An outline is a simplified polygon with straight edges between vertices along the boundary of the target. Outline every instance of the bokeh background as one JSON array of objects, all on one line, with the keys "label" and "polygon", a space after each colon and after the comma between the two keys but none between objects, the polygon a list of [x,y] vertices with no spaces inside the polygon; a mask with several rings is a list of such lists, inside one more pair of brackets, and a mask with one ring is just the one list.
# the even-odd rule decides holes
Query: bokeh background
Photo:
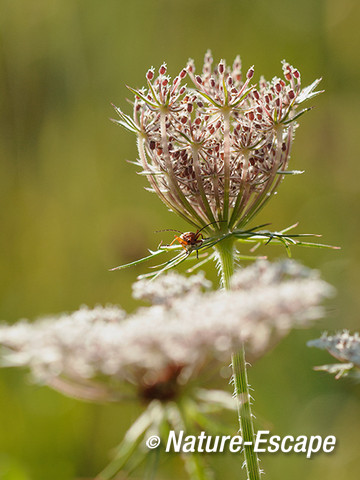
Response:
[{"label": "bokeh background", "polygon": [[[128,111],[126,84],[141,87],[148,67],[166,62],[173,77],[191,56],[200,68],[206,49],[211,48],[216,59],[225,58],[230,62],[240,52],[245,70],[254,63],[257,80],[262,73],[268,78],[281,74],[281,60],[285,58],[300,69],[304,86],[322,75],[325,93],[312,101],[316,108],[301,119],[292,154],[291,167],[307,171],[303,176],[287,177],[277,196],[262,213],[256,223],[271,222],[275,230],[300,221],[299,231],[323,233],[323,241],[342,246],[341,251],[294,248],[294,257],[308,265],[321,270],[323,277],[337,288],[337,296],[327,304],[328,316],[311,330],[293,332],[274,351],[251,368],[250,375],[256,398],[255,408],[259,426],[272,428],[275,434],[335,434],[339,442],[332,455],[319,455],[310,460],[296,454],[263,456],[262,465],[269,479],[357,479],[360,468],[360,387],[349,380],[336,381],[326,374],[312,371],[312,366],[331,361],[326,353],[306,348],[306,340],[317,337],[322,330],[359,329],[360,285],[359,159],[360,3],[355,0],[181,0],[45,0],[0,0],[0,319],[8,322],[76,309],[80,304],[116,303],[131,311],[137,306],[131,298],[131,284],[144,267],[109,273],[108,268],[139,258],[158,245],[161,236],[153,231],[165,228],[189,229],[184,223],[166,209],[154,195],[145,191],[146,182],[126,160],[137,158],[135,139],[108,120],[114,115],[110,101]],[[110,452],[139,413],[138,405],[95,405],[82,403],[30,383],[26,372],[4,370],[0,372],[0,480],[63,480],[94,477],[107,463]],[[245,478],[238,458],[218,455],[211,458],[219,478]],[[187,478],[179,462],[168,459],[156,478]],[[272,259],[286,256],[282,248],[269,246],[261,251]],[[216,282],[215,272],[209,267],[207,275]]]}]

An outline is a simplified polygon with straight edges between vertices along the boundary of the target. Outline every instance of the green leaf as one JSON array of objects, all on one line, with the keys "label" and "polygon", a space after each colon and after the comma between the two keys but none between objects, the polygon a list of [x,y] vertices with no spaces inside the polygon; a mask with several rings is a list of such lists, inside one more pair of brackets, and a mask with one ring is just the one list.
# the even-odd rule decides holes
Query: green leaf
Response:
[{"label": "green leaf", "polygon": [[153,280],[166,271],[171,269],[180,264],[184,261],[190,256],[187,252],[181,252],[181,253],[177,255],[167,262],[161,265],[158,265],[158,267],[164,265],[161,269],[154,272],[146,273],[148,274],[143,274],[138,276],[138,279],[151,278],[151,276]]},{"label": "green leaf", "polygon": [[148,408],[133,424],[126,433],[121,443],[117,448],[115,457],[96,478],[96,480],[109,480],[115,477],[125,466],[131,457],[138,455],[140,451],[139,447],[147,431],[150,427],[153,421],[151,414],[151,410]]},{"label": "green leaf", "polygon": [[228,92],[225,81],[225,77],[223,75],[222,81],[224,94],[225,100],[225,105],[229,104],[228,103]]},{"label": "green leaf", "polygon": [[247,255],[236,255],[236,258],[239,260],[248,261],[265,260],[267,259],[267,256],[263,256]]},{"label": "green leaf", "polygon": [[185,272],[190,273],[200,268],[211,260],[215,258],[215,253],[209,254],[211,255],[206,254],[204,254],[208,256],[205,259],[197,263],[192,267],[191,267]]},{"label": "green leaf", "polygon": [[301,111],[289,120],[283,122],[284,125],[287,125],[295,121],[296,120],[305,113],[313,109],[315,107],[310,107],[306,108]]},{"label": "green leaf", "polygon": [[288,171],[286,170],[279,170],[275,173],[282,175],[299,175],[305,173],[305,171],[297,170]]},{"label": "green leaf", "polygon": [[299,104],[322,93],[324,92],[324,90],[320,91],[314,91],[314,90],[321,81],[322,79],[320,78],[318,79],[317,79],[311,84],[303,89],[299,94],[296,99],[296,103]]},{"label": "green leaf", "polygon": [[251,91],[255,89],[255,87],[253,86],[249,88],[248,88],[238,100],[232,104],[230,105],[234,107],[239,105],[248,95]]},{"label": "green leaf", "polygon": [[159,255],[165,252],[166,250],[161,249],[158,250],[154,252],[151,252],[151,255],[148,256],[132,262],[109,269],[109,271],[121,270],[147,261],[154,257]]},{"label": "green leaf", "polygon": [[[145,176],[150,176],[148,175],[155,176],[161,176],[166,175],[163,172],[159,171],[151,171],[145,170],[147,171],[143,171],[137,172],[138,175]],[[136,165],[140,165],[136,162],[131,162],[134,163]]]},{"label": "green leaf", "polygon": [[139,131],[140,130],[131,127],[126,123],[120,120],[112,119],[111,120],[112,122],[117,124],[121,126],[126,129],[126,130],[134,133],[138,133]]},{"label": "green leaf", "polygon": [[218,108],[222,108],[222,105],[221,105],[217,103],[207,94],[197,89],[196,91],[202,96],[206,99],[213,105]]},{"label": "green leaf", "polygon": [[323,248],[327,248],[336,250],[340,250],[341,248],[342,247],[325,244],[321,244],[308,242],[296,242],[296,245],[308,247]]},{"label": "green leaf", "polygon": [[159,108],[159,105],[152,102],[146,97],[143,94],[136,90],[128,86],[127,87],[134,95],[138,97],[142,100],[147,104],[153,107],[154,108]]},{"label": "green leaf", "polygon": [[123,113],[119,108],[112,104],[113,107],[119,116],[120,116],[121,120],[111,119],[114,123],[117,123],[122,126],[128,130],[129,130],[136,133],[140,132],[140,130],[131,117]]}]

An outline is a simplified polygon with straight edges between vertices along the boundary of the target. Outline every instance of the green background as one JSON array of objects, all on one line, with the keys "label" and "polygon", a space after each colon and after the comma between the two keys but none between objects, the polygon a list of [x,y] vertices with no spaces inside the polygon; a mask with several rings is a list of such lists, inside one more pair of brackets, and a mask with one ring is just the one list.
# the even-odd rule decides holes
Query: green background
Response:
[{"label": "green background", "polygon": [[[267,206],[255,223],[271,222],[274,229],[281,229],[299,220],[299,231],[322,233],[324,242],[342,246],[342,251],[293,249],[294,256],[309,266],[320,269],[324,278],[336,287],[338,296],[327,303],[328,316],[311,330],[294,332],[250,370],[250,379],[255,391],[258,426],[271,428],[275,434],[334,434],[339,441],[334,454],[317,456],[310,460],[296,454],[263,455],[262,464],[268,479],[356,479],[359,471],[360,387],[349,380],[336,381],[328,375],[312,371],[312,366],[332,361],[326,353],[306,348],[306,340],[317,337],[322,330],[359,329],[360,286],[359,157],[360,4],[355,0],[181,0],[122,0],[0,0],[0,270],[0,319],[11,322],[24,317],[33,319],[44,314],[75,310],[80,304],[117,303],[130,310],[135,308],[130,286],[143,267],[110,273],[108,268],[139,258],[170,234],[155,234],[155,230],[170,228],[189,229],[153,195],[145,191],[146,182],[126,160],[137,158],[135,138],[108,121],[114,114],[110,101],[130,112],[125,84],[141,88],[147,68],[166,62],[173,77],[191,56],[200,70],[205,51],[211,47],[216,60],[226,58],[230,63],[239,52],[245,69],[255,63],[255,77],[281,75],[281,59],[285,59],[300,69],[304,86],[322,75],[325,93],[312,101],[316,108],[301,119],[292,153],[291,168],[307,171],[303,176],[287,177],[275,199]],[[26,372],[4,370],[0,372],[0,480],[64,480],[93,477],[106,464],[110,452],[140,411],[138,405],[92,405],[69,399],[46,388],[32,385]],[[239,458],[218,455],[211,458],[219,478],[246,478]],[[167,459],[157,478],[186,478],[179,460]],[[284,250],[270,245],[260,251],[273,259],[286,256]],[[216,282],[214,270],[209,269],[208,275]]]}]

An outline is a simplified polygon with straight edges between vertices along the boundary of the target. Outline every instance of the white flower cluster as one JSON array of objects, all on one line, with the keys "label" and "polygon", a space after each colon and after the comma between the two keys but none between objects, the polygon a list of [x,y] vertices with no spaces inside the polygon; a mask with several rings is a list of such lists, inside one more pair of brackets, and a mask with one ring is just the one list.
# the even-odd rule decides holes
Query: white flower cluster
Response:
[{"label": "white flower cluster", "polygon": [[[201,275],[188,278],[174,273],[149,283],[141,282],[135,286],[136,297],[152,299],[156,305],[141,308],[132,315],[127,315],[117,307],[97,307],[93,310],[83,307],[73,313],[40,320],[34,323],[22,321],[12,326],[0,326],[0,343],[3,347],[2,358],[6,365],[30,367],[35,380],[53,384],[55,379],[63,379],[74,384],[93,380],[111,383],[125,381],[134,385],[145,397],[168,398],[169,394],[168,386],[187,382],[214,360],[230,360],[230,353],[244,342],[248,343],[248,351],[257,357],[294,326],[304,326],[311,320],[321,315],[320,302],[331,293],[331,287],[310,272],[289,261],[279,265],[263,262],[243,270],[234,277],[234,288],[230,291],[202,291],[202,287],[210,286]],[[268,280],[258,282],[255,278]]]},{"label": "white flower cluster", "polygon": [[313,346],[322,349],[326,349],[332,356],[341,361],[346,362],[350,362],[360,368],[360,338],[359,333],[355,332],[353,336],[346,330],[341,333],[338,333],[334,335],[329,335],[325,333],[320,338],[308,342],[308,346]]},{"label": "white flower cluster", "polygon": [[254,289],[256,287],[260,288],[280,283],[288,279],[308,279],[319,280],[319,272],[316,270],[312,270],[294,261],[285,261],[272,264],[271,268],[268,267],[269,263],[265,261],[257,261],[252,267],[238,270],[232,279],[232,288],[237,290],[242,289]]},{"label": "white flower cluster", "polygon": [[211,288],[211,282],[206,279],[203,272],[188,277],[182,276],[172,271],[166,275],[160,276],[154,283],[145,279],[140,280],[133,284],[133,297],[136,299],[148,300],[153,304],[164,303],[189,293],[198,293],[203,289],[207,290]]}]

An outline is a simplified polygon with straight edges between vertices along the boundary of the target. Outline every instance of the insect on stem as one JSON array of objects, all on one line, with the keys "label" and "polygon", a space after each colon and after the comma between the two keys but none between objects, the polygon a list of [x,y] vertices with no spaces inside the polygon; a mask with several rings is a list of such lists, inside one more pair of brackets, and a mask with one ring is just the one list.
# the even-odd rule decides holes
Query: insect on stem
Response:
[{"label": "insect on stem", "polygon": [[[201,232],[203,230],[209,226],[213,224],[224,222],[225,221],[216,221],[208,224],[199,229],[195,232],[187,232],[183,233],[177,230],[173,229],[167,229],[156,231],[157,232],[170,231],[180,233],[180,236],[175,236],[174,240],[170,244],[169,246],[173,245],[174,241],[178,241],[182,247],[186,250],[189,255],[194,247],[200,247],[203,242],[203,236]],[[198,250],[196,250],[197,257],[198,259]]]}]

